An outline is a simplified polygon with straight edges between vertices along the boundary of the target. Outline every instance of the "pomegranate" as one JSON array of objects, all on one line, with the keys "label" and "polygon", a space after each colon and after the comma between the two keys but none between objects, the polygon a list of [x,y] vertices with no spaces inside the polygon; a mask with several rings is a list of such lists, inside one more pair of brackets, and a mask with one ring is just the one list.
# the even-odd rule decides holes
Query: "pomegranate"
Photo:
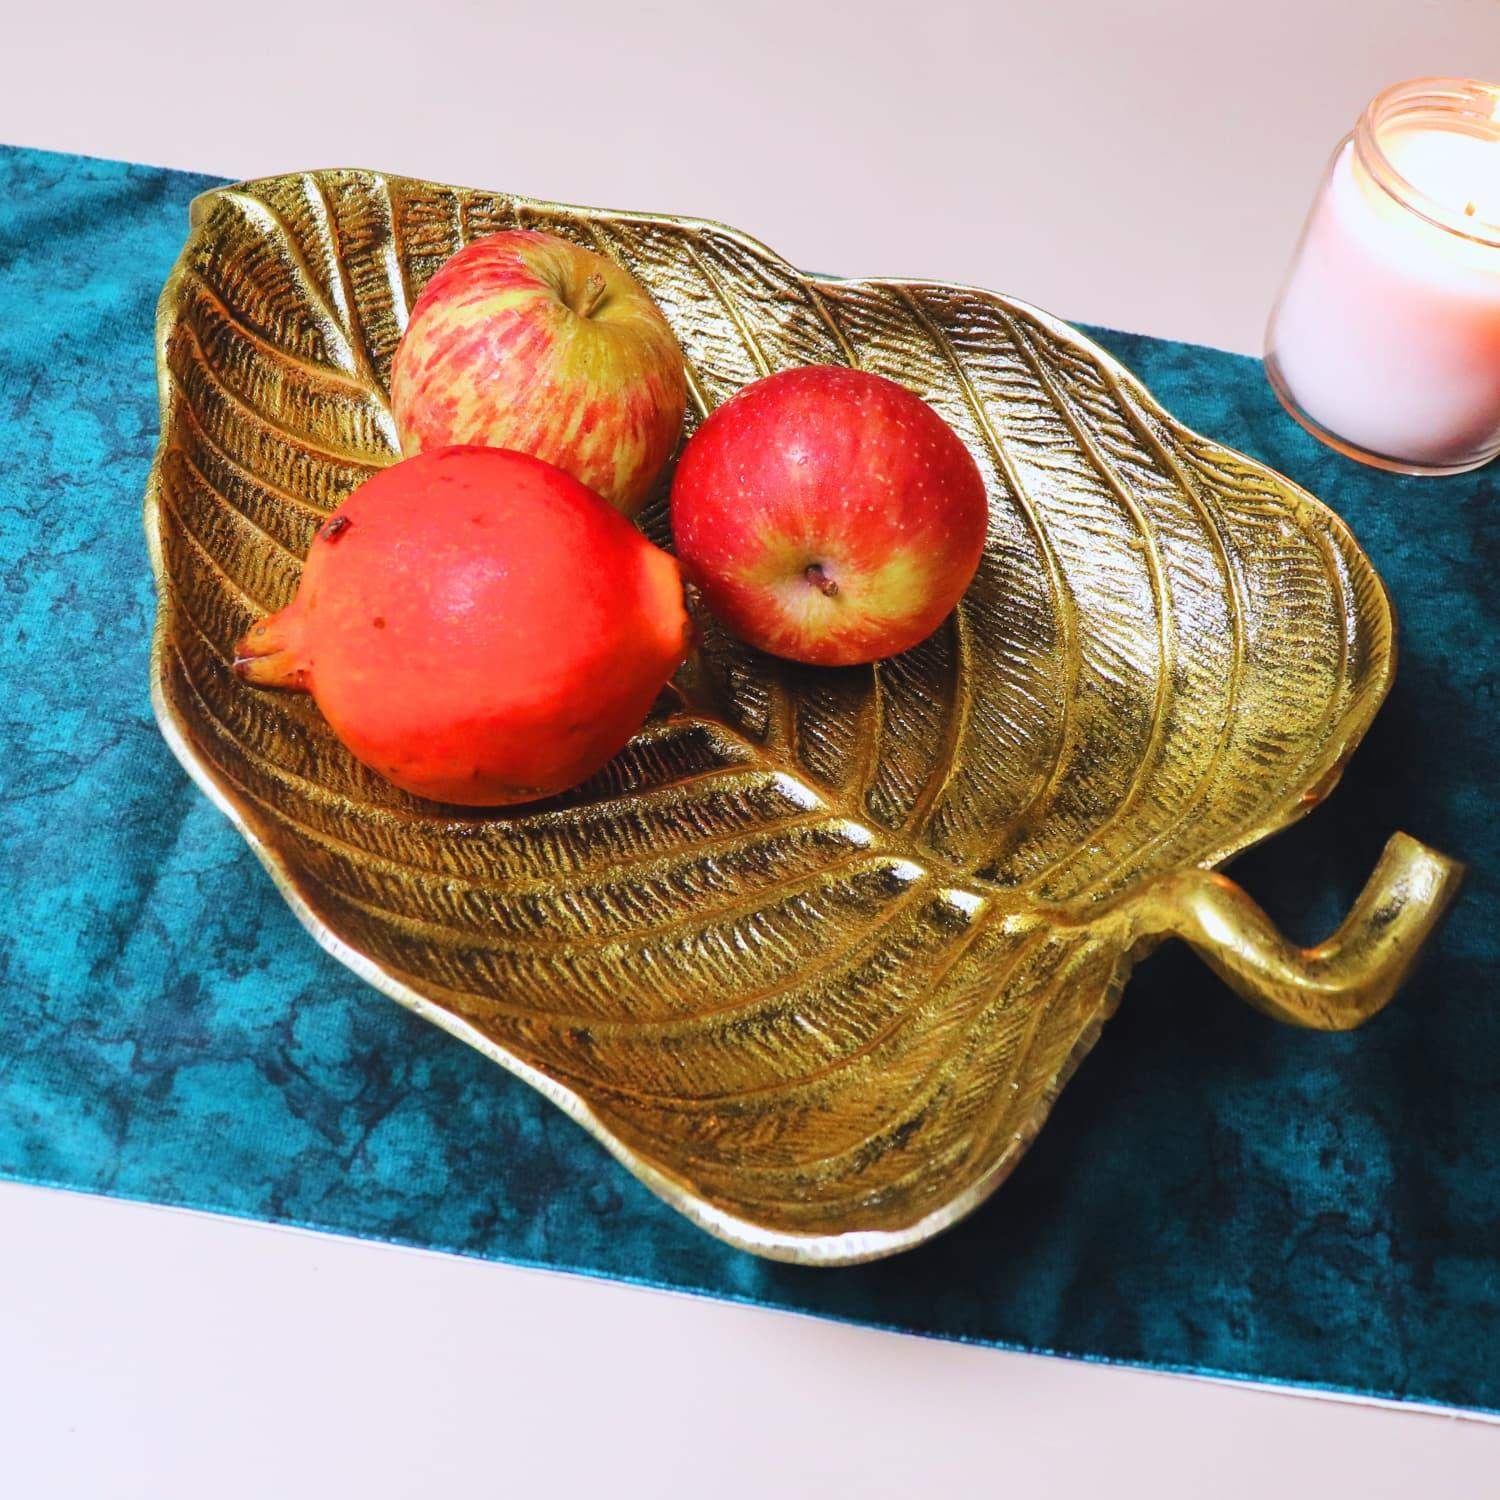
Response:
[{"label": "pomegranate", "polygon": [[689,647],[690,632],[677,563],[580,482],[544,460],[501,449],[461,446],[428,451],[375,474],[339,507],[315,535],[293,603],[256,624],[239,643],[235,668],[251,684],[311,692],[333,730],[353,755],[408,792],[447,803],[487,806],[528,802],[562,792],[597,771],[630,740]]}]

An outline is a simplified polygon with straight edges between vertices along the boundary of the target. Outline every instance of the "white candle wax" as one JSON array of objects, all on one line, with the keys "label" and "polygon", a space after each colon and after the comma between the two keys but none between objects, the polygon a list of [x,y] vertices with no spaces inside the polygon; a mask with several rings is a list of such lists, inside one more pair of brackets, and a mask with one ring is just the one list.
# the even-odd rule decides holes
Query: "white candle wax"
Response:
[{"label": "white candle wax", "polygon": [[1339,154],[1313,212],[1274,321],[1270,346],[1279,379],[1296,406],[1315,422],[1360,448],[1405,464],[1439,469],[1465,466],[1489,456],[1500,439],[1500,245],[1483,242],[1483,227],[1500,221],[1500,139],[1414,125],[1380,135],[1379,148],[1396,172],[1431,201],[1482,232],[1475,238],[1431,222],[1370,177],[1351,140]]}]

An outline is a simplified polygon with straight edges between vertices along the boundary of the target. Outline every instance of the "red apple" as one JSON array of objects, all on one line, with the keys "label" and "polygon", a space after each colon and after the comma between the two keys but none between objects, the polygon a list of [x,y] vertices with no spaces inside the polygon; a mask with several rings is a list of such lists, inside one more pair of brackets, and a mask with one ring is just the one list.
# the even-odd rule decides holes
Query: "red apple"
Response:
[{"label": "red apple", "polygon": [[687,445],[678,465],[671,496],[671,520],[678,558],[713,612],[740,637],[768,653],[818,665],[850,665],[895,655],[927,637],[951,611],[974,576],[983,550],[987,520],[986,490],[978,466],[960,439],[927,404],[890,379],[842,367],[805,367],[775,374],[751,384],[711,414]]},{"label": "red apple", "polygon": [[417,299],[392,370],[392,404],[403,453],[409,457],[436,447],[467,443],[524,452],[560,467],[629,516],[638,510],[677,444],[685,410],[684,360],[671,329],[640,283],[616,263],[569,241],[537,231],[515,230],[481,238],[458,252],[441,267]]},{"label": "red apple", "polygon": [[489,806],[529,801],[563,791],[599,769],[630,740],[689,645],[679,566],[597,496],[559,469],[523,454],[471,447],[436,450],[377,472],[340,506],[314,537],[293,603],[255,625],[238,645],[235,670],[253,684],[311,692],[336,735],[355,756],[407,791],[443,802]]}]

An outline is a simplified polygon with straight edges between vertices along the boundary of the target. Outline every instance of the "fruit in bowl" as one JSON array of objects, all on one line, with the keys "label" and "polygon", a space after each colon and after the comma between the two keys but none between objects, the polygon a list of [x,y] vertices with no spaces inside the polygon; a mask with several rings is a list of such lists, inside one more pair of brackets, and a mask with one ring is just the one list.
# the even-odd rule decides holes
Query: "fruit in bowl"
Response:
[{"label": "fruit in bowl", "polygon": [[524,454],[473,446],[436,449],[378,472],[338,507],[314,538],[293,603],[255,625],[238,645],[236,671],[250,683],[310,692],[350,753],[393,782],[420,797],[469,806],[505,805],[545,798],[580,783],[627,745],[688,649],[690,634],[678,565],[601,499],[559,468]]},{"label": "fruit in bowl", "polygon": [[784,371],[753,382],[713,412],[689,441],[679,461],[671,494],[671,522],[678,558],[710,610],[740,637],[766,652],[817,665],[851,665],[888,657],[915,645],[934,631],[956,604],[977,571],[985,540],[988,510],[984,481],[970,452],[936,412],[904,387],[880,376],[847,368],[814,366]]},{"label": "fruit in bowl", "polygon": [[639,510],[678,442],[684,417],[686,383],[683,357],[671,329],[640,282],[616,263],[568,240],[536,231],[514,230],[479,238],[450,258],[423,288],[393,361],[391,403],[405,456],[458,443],[522,451],[557,465],[629,516]]}]

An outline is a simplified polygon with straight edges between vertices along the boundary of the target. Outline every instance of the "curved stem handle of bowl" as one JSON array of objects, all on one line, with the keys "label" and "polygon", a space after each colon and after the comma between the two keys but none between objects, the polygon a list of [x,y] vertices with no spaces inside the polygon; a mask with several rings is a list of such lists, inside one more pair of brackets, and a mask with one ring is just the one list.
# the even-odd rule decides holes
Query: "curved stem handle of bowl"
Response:
[{"label": "curved stem handle of bowl", "polygon": [[1297,948],[1280,935],[1264,912],[1242,888],[1222,875],[1194,869],[1171,877],[1149,890],[1135,916],[1142,935],[1176,936],[1187,942],[1224,981],[1260,1010],[1284,1023],[1320,1030],[1347,1030],[1360,1024],[1385,1006],[1403,981],[1463,880],[1464,866],[1401,832],[1389,840],[1375,869],[1345,920],[1328,939],[1310,948]]}]

